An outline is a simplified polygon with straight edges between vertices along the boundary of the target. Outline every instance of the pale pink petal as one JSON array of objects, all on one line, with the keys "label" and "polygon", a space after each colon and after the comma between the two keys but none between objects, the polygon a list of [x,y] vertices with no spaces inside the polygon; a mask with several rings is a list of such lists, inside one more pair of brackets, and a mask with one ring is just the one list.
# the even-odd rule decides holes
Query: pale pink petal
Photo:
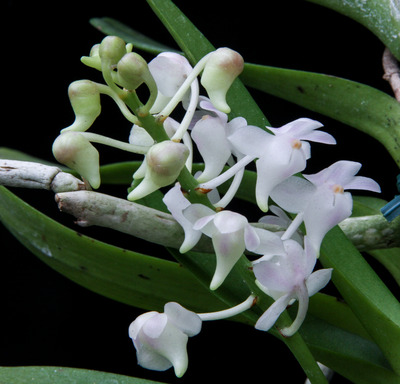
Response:
[{"label": "pale pink petal", "polygon": [[306,281],[307,291],[308,289],[308,294],[310,297],[325,287],[328,283],[330,281],[333,269],[329,268],[330,269],[321,269],[314,272],[310,275]]},{"label": "pale pink petal", "polygon": [[[265,287],[269,290],[285,293],[292,291],[293,283],[292,279],[293,277],[293,273],[284,256],[279,256],[275,257],[268,261],[259,261],[253,264],[253,271],[257,280]],[[279,263],[276,261],[279,260]]]},{"label": "pale pink petal", "polygon": [[368,190],[374,192],[380,193],[381,191],[379,184],[372,179],[367,177],[357,176],[355,176],[352,180],[347,183],[347,184],[343,185],[344,189]]},{"label": "pale pink petal", "polygon": [[263,314],[258,320],[255,325],[256,330],[268,331],[275,323],[281,314],[284,311],[291,300],[292,299],[291,294],[287,294],[282,296],[271,305]]},{"label": "pale pink petal", "polygon": [[358,172],[361,167],[361,164],[356,162],[343,160],[334,163],[328,167],[313,175],[308,175],[304,174],[303,176],[314,184],[318,186],[324,184],[337,184],[343,186],[350,182]]}]

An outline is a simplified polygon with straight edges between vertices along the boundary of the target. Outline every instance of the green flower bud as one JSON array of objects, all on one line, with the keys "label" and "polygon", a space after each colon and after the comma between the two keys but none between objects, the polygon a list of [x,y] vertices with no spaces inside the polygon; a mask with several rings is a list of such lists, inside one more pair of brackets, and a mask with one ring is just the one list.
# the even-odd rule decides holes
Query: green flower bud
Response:
[{"label": "green flower bud", "polygon": [[146,61],[138,54],[133,52],[131,52],[124,55],[120,60],[117,65],[118,75],[118,80],[120,85],[129,90],[134,90],[140,86],[151,75]]},{"label": "green flower bud", "polygon": [[216,108],[223,112],[228,113],[230,112],[230,108],[226,102],[226,93],[238,75],[242,72],[244,65],[244,60],[240,54],[228,48],[219,48],[213,53],[212,53],[205,66],[201,79],[201,83],[206,90],[211,101]]},{"label": "green flower bud", "polygon": [[101,111],[100,97],[100,93],[96,84],[88,80],[79,80],[71,83],[68,89],[68,93],[72,108],[75,114],[75,120],[73,124],[62,131],[84,131],[88,129],[99,115]]},{"label": "green flower bud", "polygon": [[58,136],[54,142],[52,148],[54,157],[61,163],[78,172],[83,178],[87,180],[92,187],[96,189],[100,186],[99,153],[95,148],[81,133],[69,131]]},{"label": "green flower bud", "polygon": [[189,155],[189,149],[183,144],[170,141],[163,141],[152,146],[146,154],[146,170],[145,175],[141,183],[132,191],[128,194],[128,200],[132,201],[140,199],[164,186],[174,183],[182,170]]},{"label": "green flower bud", "polygon": [[126,48],[125,42],[120,38],[116,36],[107,36],[101,41],[99,48],[99,54],[101,61],[105,63],[109,66],[115,66],[122,57],[127,53]]}]

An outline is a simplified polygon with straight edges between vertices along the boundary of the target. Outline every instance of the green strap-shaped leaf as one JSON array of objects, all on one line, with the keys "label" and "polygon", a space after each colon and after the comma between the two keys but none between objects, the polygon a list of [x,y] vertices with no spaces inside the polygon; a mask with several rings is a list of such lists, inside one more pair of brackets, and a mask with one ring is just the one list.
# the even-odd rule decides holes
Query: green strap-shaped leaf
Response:
[{"label": "green strap-shaped leaf", "polygon": [[[303,337],[309,346],[318,361],[328,366],[336,372],[349,379],[352,383],[365,384],[400,384],[400,376],[395,374],[377,346],[372,342],[362,338],[355,334],[343,331],[336,327],[330,326],[325,322],[323,322],[312,316],[308,316],[301,331]],[[346,351],[346,359],[343,354],[344,348]]]},{"label": "green strap-shaped leaf", "polygon": [[362,256],[350,242],[339,228],[335,226],[326,236],[322,244],[320,260],[325,268],[333,268],[332,280],[342,295],[366,330],[381,349],[396,373],[400,375],[400,304]]},{"label": "green strap-shaped leaf", "polygon": [[198,282],[190,272],[176,263],[119,248],[83,235],[60,224],[49,218],[21,200],[4,187],[0,187],[0,219],[15,237],[40,259],[54,269],[79,284],[93,291],[118,301],[137,307],[150,310],[162,310],[165,303],[169,301],[178,301],[188,308],[200,312],[226,308],[221,302]]},{"label": "green strap-shaped leaf", "polygon": [[162,383],[153,381],[116,374],[98,371],[72,368],[45,366],[30,366],[26,367],[0,367],[0,384],[29,384],[33,383],[44,384],[116,384],[160,384]]},{"label": "green strap-shaped leaf", "polygon": [[[5,188],[0,187],[0,219],[23,244],[48,265],[80,285],[113,299],[147,310],[161,310],[165,302],[174,300],[189,308],[202,312],[223,309],[227,307],[222,301],[234,304],[238,302],[248,294],[246,285],[237,283],[237,271],[231,276],[218,294],[219,301],[206,288],[215,267],[215,255],[193,254],[190,260],[196,264],[196,268],[202,269],[203,284],[199,284],[185,268],[174,263],[139,254],[102,243],[82,235],[59,224],[36,210],[18,198]],[[323,356],[323,362],[329,364],[331,358],[335,359],[336,363],[345,366],[355,355],[359,357],[350,365],[356,371],[367,364],[376,373],[370,377],[375,378],[382,368],[386,370],[381,354],[376,352],[377,348],[375,344],[367,344],[360,338],[366,359],[360,358],[359,346],[342,342],[341,349],[330,350],[330,345],[326,339],[313,339],[311,347],[316,356]],[[336,339],[341,332],[344,340],[348,332],[366,337],[353,315],[344,304],[326,296],[317,294],[311,300],[311,312],[320,318],[320,327],[326,323],[325,333],[332,332]],[[314,333],[313,325],[309,326],[306,321],[301,330],[301,335],[309,337]],[[254,323],[254,312],[247,315],[235,319],[247,323]],[[340,316],[336,323],[333,314]],[[231,285],[235,288],[230,292]]]},{"label": "green strap-shaped leaf", "polygon": [[382,143],[400,168],[400,104],[392,97],[376,89],[360,83],[328,75],[252,64],[246,64],[241,79],[246,85],[297,104],[308,109],[330,117],[362,131]]},{"label": "green strap-shaped leaf", "polygon": [[[334,10],[354,20],[367,28],[382,41],[384,45],[388,47],[396,58],[400,61],[400,5],[398,1],[394,0],[366,0],[362,1],[356,0],[307,0],[309,1]],[[355,41],[354,44],[362,44],[364,43]]]}]

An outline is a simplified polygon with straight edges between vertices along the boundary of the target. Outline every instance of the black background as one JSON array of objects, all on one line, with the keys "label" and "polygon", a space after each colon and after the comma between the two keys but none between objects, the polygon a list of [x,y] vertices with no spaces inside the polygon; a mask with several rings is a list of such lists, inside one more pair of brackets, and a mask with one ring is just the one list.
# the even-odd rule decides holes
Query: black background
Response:
[{"label": "black background", "polygon": [[[244,372],[251,382],[255,378],[267,381],[278,372],[282,382],[303,383],[304,374],[286,348],[269,335],[259,333],[245,326],[224,321],[207,323],[200,334],[189,341],[189,369],[182,379],[176,379],[171,370],[164,373],[150,372],[136,365],[135,351],[127,334],[128,325],[142,311],[108,299],[80,287],[49,268],[28,252],[2,227],[1,238],[2,247],[0,277],[0,289],[2,296],[2,313],[0,319],[0,365],[50,365],[88,368],[168,382],[194,383],[208,380],[230,382]],[[145,1],[123,2],[70,1],[47,3],[11,1],[7,2],[6,33],[3,37],[3,90],[5,98],[0,145],[15,148],[52,161],[51,145],[60,130],[72,123],[74,117],[67,95],[67,88],[72,81],[85,78],[98,79],[98,74],[84,66],[79,59],[88,54],[92,45],[101,41],[104,36],[89,24],[89,18],[107,16],[116,18],[147,35],[176,48],[174,42]],[[232,3],[205,0],[201,2],[177,1],[176,3],[216,47],[227,46],[240,52],[247,62],[323,73],[348,78],[391,93],[389,86],[382,78],[381,59],[384,47],[380,41],[362,26],[344,16],[306,1],[264,2],[249,1]],[[310,174],[340,159],[363,162],[362,175],[372,177],[382,185],[382,198],[391,199],[396,192],[395,183],[397,168],[380,144],[360,133],[333,120],[259,92],[251,91],[273,126],[279,126],[299,117],[315,118],[323,123],[326,130],[336,137],[339,144],[333,147],[315,145],[308,169]],[[96,123],[97,132],[110,132],[112,137],[126,140],[131,126],[119,114],[111,102],[104,101],[102,115]],[[45,191],[19,191],[13,191],[61,222],[73,227],[73,219],[58,212],[52,194]],[[127,247],[134,243],[127,236],[100,229],[90,228],[81,232]],[[102,163],[129,159],[129,155],[104,148]],[[344,379],[336,375],[332,383],[346,383]],[[124,196],[125,189],[111,191]]]}]

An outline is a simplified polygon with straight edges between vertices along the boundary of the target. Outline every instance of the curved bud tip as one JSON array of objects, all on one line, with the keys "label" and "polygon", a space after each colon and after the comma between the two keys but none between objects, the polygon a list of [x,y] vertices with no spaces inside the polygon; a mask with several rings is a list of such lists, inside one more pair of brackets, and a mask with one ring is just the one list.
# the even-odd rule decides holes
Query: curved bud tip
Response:
[{"label": "curved bud tip", "polygon": [[101,106],[100,93],[97,86],[94,82],[87,80],[79,80],[71,83],[68,89],[68,94],[76,119],[73,125],[65,129],[66,130],[84,131],[90,127],[101,112]]},{"label": "curved bud tip", "polygon": [[101,41],[99,48],[99,55],[101,60],[107,62],[111,66],[116,65],[121,58],[127,53],[126,49],[126,45],[123,39],[116,36],[107,36]]},{"label": "curved bud tip", "polygon": [[170,141],[163,141],[152,146],[146,155],[146,167],[144,179],[140,182],[141,183],[128,194],[128,200],[133,201],[140,199],[161,188],[171,184],[176,181],[177,178],[184,167],[189,154],[189,149],[183,144]]},{"label": "curved bud tip", "polygon": [[85,178],[94,189],[96,189],[100,186],[99,153],[95,148],[83,135],[78,132],[69,131],[64,133],[63,133],[54,141],[52,149],[56,160],[76,171],[84,178]]},{"label": "curved bud tip", "polygon": [[89,56],[82,56],[81,59],[82,63],[92,68],[94,68],[98,70],[101,70],[101,60],[99,54],[99,50],[100,44],[95,44],[91,49]]},{"label": "curved bud tip", "polygon": [[237,52],[228,48],[220,48],[211,54],[209,59],[206,64],[201,79],[201,83],[207,91],[211,101],[215,107],[223,112],[228,113],[230,112],[230,108],[226,102],[226,93],[238,75],[243,71],[244,65],[243,57]]},{"label": "curved bud tip", "polygon": [[134,90],[140,86],[145,80],[149,76],[151,76],[147,63],[139,54],[132,52],[125,54],[117,64],[118,76],[121,85],[125,88],[129,90]]}]

